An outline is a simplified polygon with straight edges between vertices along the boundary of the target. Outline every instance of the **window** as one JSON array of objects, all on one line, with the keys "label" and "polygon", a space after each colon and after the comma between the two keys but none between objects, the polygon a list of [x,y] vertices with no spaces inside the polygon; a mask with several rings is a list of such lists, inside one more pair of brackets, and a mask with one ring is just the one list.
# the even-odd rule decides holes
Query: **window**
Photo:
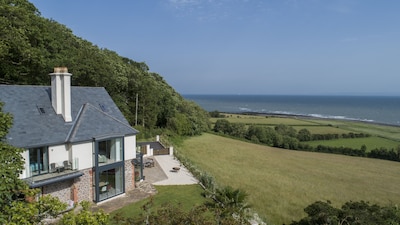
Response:
[{"label": "window", "polygon": [[98,144],[98,161],[99,165],[117,162],[122,160],[123,149],[122,144],[122,138],[116,138],[111,140],[99,141]]},{"label": "window", "polygon": [[95,173],[95,178],[94,180],[95,184],[94,201],[99,202],[117,195],[124,193],[124,174],[123,147],[124,149],[123,141],[123,137],[117,137],[108,139],[98,140],[96,143],[95,155],[95,159],[97,162],[94,169]]},{"label": "window", "polygon": [[43,174],[48,173],[49,166],[48,161],[48,150],[45,146],[41,148],[37,148],[29,149],[29,159],[30,169],[29,167],[32,176],[40,175]]},{"label": "window", "polygon": [[123,185],[124,185],[123,180],[123,167],[118,167],[116,168],[115,168],[100,172],[99,177],[99,201],[105,200],[106,199],[123,193],[124,192]]}]

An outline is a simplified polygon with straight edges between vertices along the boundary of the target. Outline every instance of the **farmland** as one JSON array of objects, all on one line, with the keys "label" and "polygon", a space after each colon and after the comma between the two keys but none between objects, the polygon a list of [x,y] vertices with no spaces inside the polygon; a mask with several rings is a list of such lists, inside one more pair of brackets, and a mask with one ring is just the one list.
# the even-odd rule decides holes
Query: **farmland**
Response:
[{"label": "farmland", "polygon": [[196,165],[214,176],[218,184],[224,186],[228,185],[245,190],[249,193],[249,202],[258,213],[269,222],[275,224],[289,223],[293,220],[297,220],[304,216],[303,208],[318,200],[331,200],[336,207],[348,201],[356,201],[363,200],[380,204],[400,204],[400,178],[397,173],[400,169],[400,163],[382,160],[346,156],[330,154],[286,150],[244,142],[210,134],[203,134],[202,136],[192,137],[184,142],[178,151],[188,158]]},{"label": "farmland", "polygon": [[[218,184],[222,186],[228,185],[245,190],[250,194],[248,200],[253,207],[268,223],[277,224],[287,223],[305,216],[303,209],[314,202],[330,200],[335,206],[339,206],[348,201],[366,201],[383,205],[400,203],[400,191],[397,187],[400,183],[398,172],[400,168],[400,163],[382,160],[322,153],[294,151],[254,144],[212,134],[204,134],[198,137],[193,137],[185,141],[179,149],[180,153],[191,160],[195,165],[213,175]],[[361,133],[371,135],[367,137],[316,141],[306,142],[312,146],[323,145],[337,147],[348,147],[358,149],[363,145],[367,146],[367,151],[376,148],[396,149],[400,144],[400,127],[352,121],[332,120],[327,120],[315,118],[305,118],[257,115],[223,114],[224,118],[211,118],[211,123],[215,124],[218,119],[225,119],[232,123],[242,124],[246,127],[254,125],[272,128],[280,124],[292,127],[297,130],[306,129],[313,134],[336,134]]]}]

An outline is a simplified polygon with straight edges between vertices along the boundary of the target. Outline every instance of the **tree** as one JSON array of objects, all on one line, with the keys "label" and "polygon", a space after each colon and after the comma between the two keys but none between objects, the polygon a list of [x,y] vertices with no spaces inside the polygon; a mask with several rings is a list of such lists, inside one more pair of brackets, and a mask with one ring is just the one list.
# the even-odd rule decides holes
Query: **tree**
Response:
[{"label": "tree", "polygon": [[215,124],[214,127],[214,131],[220,133],[226,134],[230,134],[232,131],[232,126],[230,122],[226,119],[218,119]]},{"label": "tree", "polygon": [[297,135],[297,139],[300,141],[311,141],[312,136],[309,130],[308,130],[304,128],[300,130],[299,131]]},{"label": "tree", "polygon": [[232,132],[231,130],[231,135],[236,137],[243,138],[244,138],[244,137],[246,133],[246,128],[244,124],[240,123],[233,123],[231,126]]},{"label": "tree", "polygon": [[214,202],[206,204],[217,211],[216,216],[217,216],[217,220],[221,220],[233,218],[238,221],[242,224],[247,224],[249,216],[248,212],[250,205],[246,201],[248,194],[240,189],[233,189],[230,185],[225,187],[217,190],[214,196]]},{"label": "tree", "polygon": [[0,136],[1,140],[0,145],[0,174],[2,178],[2,182],[0,184],[0,223],[4,225],[4,221],[7,221],[7,214],[4,214],[5,208],[10,206],[12,202],[18,198],[21,194],[21,191],[27,189],[27,184],[20,179],[19,178],[19,173],[23,170],[24,166],[24,162],[21,154],[23,149],[16,148],[11,146],[4,142],[4,138],[8,132],[12,125],[12,116],[7,113],[3,113],[2,109],[3,107],[3,103],[0,103]]},{"label": "tree", "polygon": [[292,137],[296,137],[297,133],[297,132],[293,127],[282,124],[280,124],[275,127],[275,131],[281,135],[284,135]]},{"label": "tree", "polygon": [[304,209],[308,216],[299,221],[295,221],[290,224],[295,225],[306,225],[321,224],[334,225],[339,224],[358,225],[360,224],[373,225],[400,224],[400,209],[396,206],[380,206],[375,204],[371,205],[370,203],[364,201],[356,202],[347,202],[339,209],[332,206],[330,201],[326,202],[317,201]]},{"label": "tree", "polygon": [[19,176],[24,167],[24,160],[21,154],[24,150],[10,145],[5,142],[4,138],[8,132],[12,125],[12,115],[3,112],[3,103],[0,103],[0,136],[1,140],[0,145],[0,176],[3,180],[0,184],[0,224],[36,224],[41,221],[44,217],[50,216],[53,217],[66,208],[66,204],[62,203],[57,199],[51,196],[43,196],[37,201],[27,201],[24,199],[35,197],[39,190],[29,189],[27,183],[20,179]]},{"label": "tree", "polygon": [[[184,99],[157,73],[149,72],[149,67],[143,62],[136,62],[130,59],[119,56],[116,52],[106,49],[102,49],[88,41],[75,36],[71,30],[53,20],[41,17],[39,12],[32,3],[27,0],[0,0],[0,50],[0,83],[13,84],[49,85],[49,74],[54,66],[64,66],[68,67],[69,72],[73,74],[72,85],[77,86],[83,86],[104,87],[127,119],[131,125],[140,125],[141,133],[155,129],[170,129],[169,124],[175,129],[176,121],[183,117],[179,114],[183,114],[186,121],[182,123],[189,125],[181,135],[197,135],[209,129],[208,113],[197,105]],[[138,102],[135,101],[138,94]]]},{"label": "tree", "polygon": [[209,112],[210,117],[215,118],[219,118],[224,116],[222,115],[221,115],[219,111],[215,110],[211,112]]}]

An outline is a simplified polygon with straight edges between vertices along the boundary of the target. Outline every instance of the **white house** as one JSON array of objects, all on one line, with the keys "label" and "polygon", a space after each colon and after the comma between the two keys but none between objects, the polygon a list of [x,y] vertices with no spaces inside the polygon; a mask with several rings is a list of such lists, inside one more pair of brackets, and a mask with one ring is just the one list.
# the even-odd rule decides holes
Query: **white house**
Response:
[{"label": "white house", "polygon": [[25,168],[19,178],[26,180],[31,188],[40,188],[43,195],[50,194],[58,197],[64,202],[70,201],[79,202],[84,200],[96,202],[100,202],[122,194],[134,188],[134,169],[133,160],[136,156],[136,134],[139,132],[131,127],[105,89],[101,87],[71,87],[71,75],[65,67],[56,67],[51,75],[51,86],[5,85],[0,85],[0,101],[5,103],[2,111],[13,114],[13,125],[6,138],[8,143],[17,147],[24,148]]}]

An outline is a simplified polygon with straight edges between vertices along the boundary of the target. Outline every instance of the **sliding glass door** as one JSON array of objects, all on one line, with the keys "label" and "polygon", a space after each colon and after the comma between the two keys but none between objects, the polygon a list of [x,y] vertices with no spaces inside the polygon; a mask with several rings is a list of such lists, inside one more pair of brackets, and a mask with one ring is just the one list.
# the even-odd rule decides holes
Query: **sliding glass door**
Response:
[{"label": "sliding glass door", "polygon": [[37,148],[29,149],[29,162],[31,175],[34,176],[44,174],[49,172],[48,155],[48,151],[47,147],[43,147],[41,148]]},{"label": "sliding glass door", "polygon": [[119,167],[120,168],[115,168],[103,171],[99,173],[99,201],[105,200],[106,199],[123,193],[123,168]]}]

